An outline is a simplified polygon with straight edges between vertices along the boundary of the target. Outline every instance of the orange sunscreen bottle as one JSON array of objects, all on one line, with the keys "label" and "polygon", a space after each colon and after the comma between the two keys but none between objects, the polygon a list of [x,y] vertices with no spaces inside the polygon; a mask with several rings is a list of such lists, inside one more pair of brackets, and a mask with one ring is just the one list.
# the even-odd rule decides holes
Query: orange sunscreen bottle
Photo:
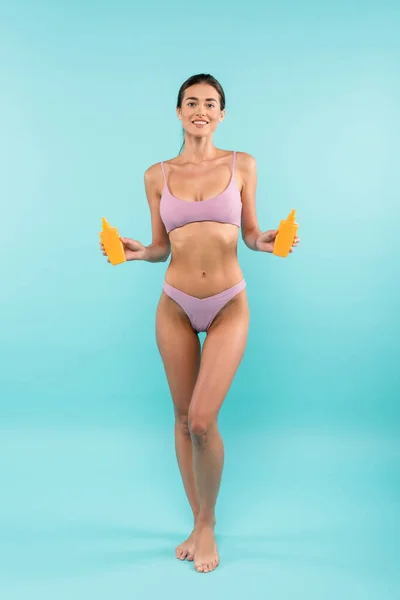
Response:
[{"label": "orange sunscreen bottle", "polygon": [[296,212],[294,208],[288,216],[286,220],[281,220],[277,235],[275,239],[273,254],[280,257],[287,257],[292,246],[295,237],[296,237],[299,225],[295,222],[296,216]]},{"label": "orange sunscreen bottle", "polygon": [[126,261],[123,246],[121,241],[119,235],[117,228],[111,227],[107,220],[103,216],[102,221],[102,230],[100,233],[100,239],[104,246],[105,251],[112,265],[117,265],[122,263]]}]

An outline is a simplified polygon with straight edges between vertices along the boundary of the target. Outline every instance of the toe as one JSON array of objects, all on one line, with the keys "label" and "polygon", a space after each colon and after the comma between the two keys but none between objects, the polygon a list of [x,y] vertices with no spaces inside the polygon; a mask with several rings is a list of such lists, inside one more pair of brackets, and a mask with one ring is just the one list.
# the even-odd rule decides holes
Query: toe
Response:
[{"label": "toe", "polygon": [[194,555],[193,553],[189,553],[187,557],[188,562],[189,561],[193,561],[194,559]]}]

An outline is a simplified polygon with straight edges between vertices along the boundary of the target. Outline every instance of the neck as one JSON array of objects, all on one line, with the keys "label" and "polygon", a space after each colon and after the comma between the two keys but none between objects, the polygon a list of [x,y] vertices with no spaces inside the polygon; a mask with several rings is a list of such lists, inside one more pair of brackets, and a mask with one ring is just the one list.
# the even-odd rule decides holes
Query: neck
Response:
[{"label": "neck", "polygon": [[199,137],[190,136],[186,134],[185,137],[185,144],[181,156],[185,162],[198,163],[205,161],[214,159],[218,155],[218,150],[214,145],[211,137],[197,138]]}]

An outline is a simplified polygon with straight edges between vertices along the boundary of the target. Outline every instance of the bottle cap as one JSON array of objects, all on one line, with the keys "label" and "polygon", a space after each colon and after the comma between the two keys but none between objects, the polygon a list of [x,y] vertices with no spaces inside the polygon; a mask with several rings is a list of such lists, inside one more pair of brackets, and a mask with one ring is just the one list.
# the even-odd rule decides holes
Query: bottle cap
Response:
[{"label": "bottle cap", "polygon": [[294,209],[293,208],[287,218],[287,221],[293,223],[295,223],[296,219],[296,210]]}]

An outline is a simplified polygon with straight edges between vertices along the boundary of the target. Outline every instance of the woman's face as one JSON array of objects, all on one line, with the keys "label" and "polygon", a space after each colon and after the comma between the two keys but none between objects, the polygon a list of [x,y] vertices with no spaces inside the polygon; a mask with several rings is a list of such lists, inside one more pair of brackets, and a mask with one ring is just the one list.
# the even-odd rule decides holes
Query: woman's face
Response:
[{"label": "woman's face", "polygon": [[219,95],[213,86],[203,83],[191,86],[185,90],[181,108],[177,108],[177,113],[178,117],[182,122],[183,127],[186,132],[197,137],[203,137],[215,131],[219,123],[224,119],[225,110],[221,112]]}]

